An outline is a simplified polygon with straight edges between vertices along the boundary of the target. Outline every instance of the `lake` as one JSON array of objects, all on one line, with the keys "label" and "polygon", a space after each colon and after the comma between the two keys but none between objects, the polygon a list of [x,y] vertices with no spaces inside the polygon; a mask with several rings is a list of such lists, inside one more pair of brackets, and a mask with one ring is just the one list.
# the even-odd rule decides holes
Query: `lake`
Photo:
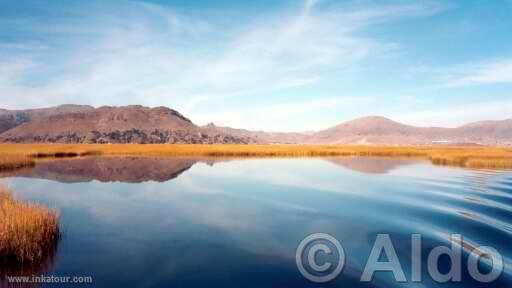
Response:
[{"label": "lake", "polygon": [[[512,250],[512,173],[506,171],[472,170],[453,167],[435,166],[426,161],[411,159],[365,158],[234,159],[162,158],[111,158],[105,157],[62,160],[38,164],[35,168],[5,175],[3,180],[14,192],[16,198],[43,203],[60,211],[63,237],[45,274],[60,276],[91,276],[94,280],[93,287],[412,287],[506,287],[512,282],[511,256]],[[297,249],[302,240],[313,233],[327,233],[342,244],[345,256],[345,267],[336,279],[324,284],[319,284],[306,279],[297,268]],[[434,281],[427,271],[429,253],[438,245],[450,247],[452,234],[461,234],[464,240],[456,242],[462,249],[461,283],[443,284]],[[389,235],[408,283],[398,283],[392,272],[377,272],[370,283],[359,283],[378,234]],[[503,256],[504,271],[494,283],[480,284],[470,276],[467,266],[469,252],[479,251],[479,246],[491,246]],[[413,264],[411,260],[411,234],[421,234],[421,283],[410,284]],[[326,253],[320,251],[316,260],[320,264],[331,263],[334,268],[338,263],[340,252]],[[450,257],[440,257],[439,271],[449,272]],[[479,266],[482,272],[490,271],[489,261],[482,261]],[[379,257],[380,261],[389,260],[389,256]]]}]

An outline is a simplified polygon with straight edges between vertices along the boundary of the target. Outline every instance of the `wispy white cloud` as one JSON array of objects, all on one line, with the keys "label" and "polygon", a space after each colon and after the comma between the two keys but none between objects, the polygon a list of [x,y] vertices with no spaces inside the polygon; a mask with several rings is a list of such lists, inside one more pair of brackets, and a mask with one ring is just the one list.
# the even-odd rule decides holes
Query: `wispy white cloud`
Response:
[{"label": "wispy white cloud", "polygon": [[467,64],[457,68],[453,71],[452,71],[448,77],[449,80],[447,86],[451,87],[468,86],[484,85],[502,83],[512,83],[512,59],[500,59],[487,62],[474,64]]},{"label": "wispy white cloud", "polygon": [[[141,2],[132,2],[117,8],[131,16],[125,18],[119,17],[115,7],[106,10],[72,11],[72,17],[51,20],[51,25],[19,19],[17,29],[58,40],[58,45],[34,44],[42,49],[17,49],[14,43],[0,43],[0,51],[8,51],[9,64],[4,66],[0,78],[0,100],[2,105],[11,108],[54,105],[69,102],[97,105],[121,105],[134,103],[152,106],[167,105],[180,110],[193,118],[199,114],[198,106],[217,105],[223,99],[230,98],[250,99],[252,103],[258,103],[257,97],[271,97],[286,90],[322,84],[323,79],[328,76],[344,77],[358,73],[364,61],[393,52],[397,49],[396,44],[361,35],[359,31],[372,25],[400,18],[431,15],[442,10],[443,6],[428,2],[379,6],[355,4],[336,4],[331,1],[306,0],[300,10],[273,11],[236,24],[217,17],[213,14],[200,17],[177,12],[167,7]],[[268,116],[268,124],[254,124],[252,128],[280,128],[269,123],[279,123],[279,114],[300,111],[304,108],[320,110],[331,104],[332,99],[318,99],[303,103],[290,97],[287,102],[262,116]],[[239,107],[233,107],[233,111],[210,114],[210,120],[225,125],[246,126],[237,121]],[[325,3],[330,9],[322,9]]]}]

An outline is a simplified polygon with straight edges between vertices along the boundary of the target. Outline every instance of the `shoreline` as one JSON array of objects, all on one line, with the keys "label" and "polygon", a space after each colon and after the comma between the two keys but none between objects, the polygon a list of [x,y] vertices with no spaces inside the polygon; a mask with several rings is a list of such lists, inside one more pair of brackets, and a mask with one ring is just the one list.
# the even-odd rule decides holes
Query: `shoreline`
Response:
[{"label": "shoreline", "polygon": [[[277,144],[254,145],[250,144],[119,144],[0,144],[0,170],[2,166],[2,159],[21,159],[28,165],[33,165],[33,161],[37,162],[44,159],[50,159],[92,156],[188,156],[248,158],[296,158],[319,157],[346,156],[406,157],[422,158],[430,161],[436,165],[456,166],[471,168],[481,168],[512,169],[512,148],[502,147],[463,147],[423,146],[383,146],[339,145],[311,145]],[[13,166],[12,161],[9,161],[9,166]]]}]

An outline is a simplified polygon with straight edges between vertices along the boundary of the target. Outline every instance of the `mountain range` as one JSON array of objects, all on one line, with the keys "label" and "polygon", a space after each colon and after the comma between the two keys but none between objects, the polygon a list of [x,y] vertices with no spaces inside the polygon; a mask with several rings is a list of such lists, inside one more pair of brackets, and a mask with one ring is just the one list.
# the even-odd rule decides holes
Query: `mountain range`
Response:
[{"label": "mountain range", "polygon": [[23,110],[12,110],[0,109],[0,142],[9,143],[195,143],[199,144],[230,143],[244,144],[257,143],[261,144],[276,143],[305,144],[362,144],[367,145],[376,144],[399,145],[469,145],[512,146],[512,119],[497,121],[484,121],[472,123],[456,128],[428,127],[418,127],[399,123],[384,117],[374,116],[360,118],[320,131],[304,133],[293,133],[254,131],[217,126],[213,123],[200,127],[175,110],[165,107],[151,108],[137,105],[117,107],[104,106],[98,108],[82,105],[62,105],[57,107]]}]

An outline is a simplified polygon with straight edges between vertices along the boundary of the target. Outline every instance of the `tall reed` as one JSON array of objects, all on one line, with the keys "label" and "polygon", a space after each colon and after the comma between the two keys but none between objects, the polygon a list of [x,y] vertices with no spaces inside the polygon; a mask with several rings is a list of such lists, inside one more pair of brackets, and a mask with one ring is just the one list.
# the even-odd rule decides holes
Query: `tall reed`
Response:
[{"label": "tall reed", "polygon": [[20,201],[13,198],[9,190],[4,187],[0,187],[0,265],[8,265],[11,263],[26,263],[27,265],[38,262],[44,259],[49,252],[54,248],[59,239],[59,214],[54,210],[38,204]]}]

